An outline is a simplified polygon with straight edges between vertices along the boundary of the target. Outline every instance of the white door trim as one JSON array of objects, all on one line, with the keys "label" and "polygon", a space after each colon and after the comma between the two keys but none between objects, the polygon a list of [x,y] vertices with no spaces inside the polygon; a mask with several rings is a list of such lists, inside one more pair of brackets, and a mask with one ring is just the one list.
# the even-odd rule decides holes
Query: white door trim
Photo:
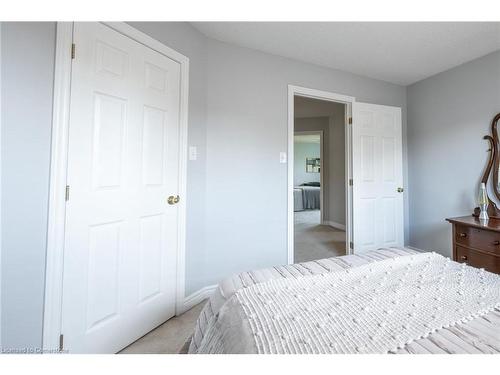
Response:
[{"label": "white door trim", "polygon": [[294,131],[294,135],[315,135],[320,134],[320,164],[321,162],[320,171],[320,219],[322,225],[325,221],[323,216],[325,211],[323,210],[324,204],[324,185],[325,181],[324,176],[324,142],[324,130],[313,130],[311,131]]},{"label": "white door trim", "polygon": [[[62,309],[63,266],[65,227],[65,193],[66,187],[71,80],[71,48],[73,41],[73,22],[57,22],[57,29],[55,67],[53,113],[50,178],[48,223],[47,250],[43,331],[43,349],[53,351],[59,349],[59,338],[61,333]],[[176,297],[176,314],[183,313],[185,286],[185,238],[186,216],[186,181],[187,159],[188,101],[189,73],[189,59],[185,56],[164,45],[158,41],[130,26],[121,22],[112,22],[104,24],[118,32],[180,63],[181,67],[180,102],[180,118],[179,193],[181,197],[178,210],[179,215],[178,234]],[[76,46],[76,57],[78,54],[78,46]]]},{"label": "white door trim", "polygon": [[355,101],[355,97],[324,91],[292,85],[288,85],[288,159],[287,182],[287,256],[289,265],[294,262],[294,201],[293,197],[294,177],[294,97],[299,96],[319,99],[322,100],[338,102],[346,104],[346,118],[345,147],[346,156],[345,160],[346,168],[346,229],[346,247],[347,253],[351,252],[349,244],[352,238],[352,188],[349,184],[349,181],[352,177],[352,131],[350,126],[348,126],[348,120],[352,113],[352,105]]}]

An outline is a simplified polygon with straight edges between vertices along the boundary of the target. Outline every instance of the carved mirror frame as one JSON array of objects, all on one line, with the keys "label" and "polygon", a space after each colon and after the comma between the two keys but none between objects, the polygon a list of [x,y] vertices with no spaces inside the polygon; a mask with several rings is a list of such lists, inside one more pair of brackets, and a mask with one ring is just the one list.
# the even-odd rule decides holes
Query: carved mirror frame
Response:
[{"label": "carved mirror frame", "polygon": [[[495,197],[500,202],[499,172],[500,166],[499,139],[497,128],[500,117],[500,112],[493,119],[491,125],[491,135],[484,136],[483,138],[489,141],[490,145],[490,149],[488,150],[490,153],[486,168],[481,178],[481,182],[488,186],[488,181],[491,174],[493,181],[493,192]],[[492,201],[488,192],[488,199],[489,203],[487,212],[490,218],[500,220],[500,210],[494,201]],[[474,208],[474,216],[479,216],[479,207]]]}]

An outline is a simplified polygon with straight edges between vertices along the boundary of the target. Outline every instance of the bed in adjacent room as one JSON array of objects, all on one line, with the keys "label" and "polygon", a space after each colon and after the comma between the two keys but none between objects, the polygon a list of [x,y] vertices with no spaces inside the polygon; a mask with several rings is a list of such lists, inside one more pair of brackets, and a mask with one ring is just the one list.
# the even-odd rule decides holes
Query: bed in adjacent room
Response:
[{"label": "bed in adjacent room", "polygon": [[320,210],[320,195],[321,189],[318,183],[306,183],[299,186],[294,187],[294,211],[311,210]]},{"label": "bed in adjacent room", "polygon": [[205,306],[198,320],[189,348],[189,353],[500,353],[500,276],[456,262],[435,253],[419,253],[406,248],[388,248],[360,254],[344,256],[241,273],[222,282]]}]

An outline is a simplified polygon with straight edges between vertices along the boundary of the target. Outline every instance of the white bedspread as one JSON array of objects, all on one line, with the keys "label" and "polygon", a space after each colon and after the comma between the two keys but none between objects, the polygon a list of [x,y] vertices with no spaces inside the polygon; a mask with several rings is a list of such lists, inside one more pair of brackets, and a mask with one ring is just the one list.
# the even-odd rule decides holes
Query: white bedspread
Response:
[{"label": "white bedspread", "polygon": [[233,352],[248,352],[247,348],[257,348],[257,353],[384,353],[398,349],[437,330],[455,325],[485,314],[500,306],[500,279],[497,275],[453,262],[435,253],[426,253],[393,258],[348,269],[294,279],[275,279],[240,289],[221,309],[216,323],[211,326],[205,334],[198,352],[202,353]]}]

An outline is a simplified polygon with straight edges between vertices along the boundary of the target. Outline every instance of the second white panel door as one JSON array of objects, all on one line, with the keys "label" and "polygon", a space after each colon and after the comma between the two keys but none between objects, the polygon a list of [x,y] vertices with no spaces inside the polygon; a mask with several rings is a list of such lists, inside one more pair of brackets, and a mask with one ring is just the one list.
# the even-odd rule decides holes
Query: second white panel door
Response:
[{"label": "second white panel door", "polygon": [[356,102],[353,106],[353,126],[352,131],[353,151],[353,232],[354,252],[373,250],[384,247],[403,246],[404,241],[403,234],[404,221],[403,208],[402,128],[401,113],[401,108]]},{"label": "second white panel door", "polygon": [[180,64],[102,24],[96,23],[75,23],[74,34],[76,52],[72,68],[68,170],[69,199],[67,207],[64,265],[62,332],[64,336],[64,349],[78,353],[115,353],[175,314],[178,206],[167,204],[167,197],[179,192],[179,110]]}]

